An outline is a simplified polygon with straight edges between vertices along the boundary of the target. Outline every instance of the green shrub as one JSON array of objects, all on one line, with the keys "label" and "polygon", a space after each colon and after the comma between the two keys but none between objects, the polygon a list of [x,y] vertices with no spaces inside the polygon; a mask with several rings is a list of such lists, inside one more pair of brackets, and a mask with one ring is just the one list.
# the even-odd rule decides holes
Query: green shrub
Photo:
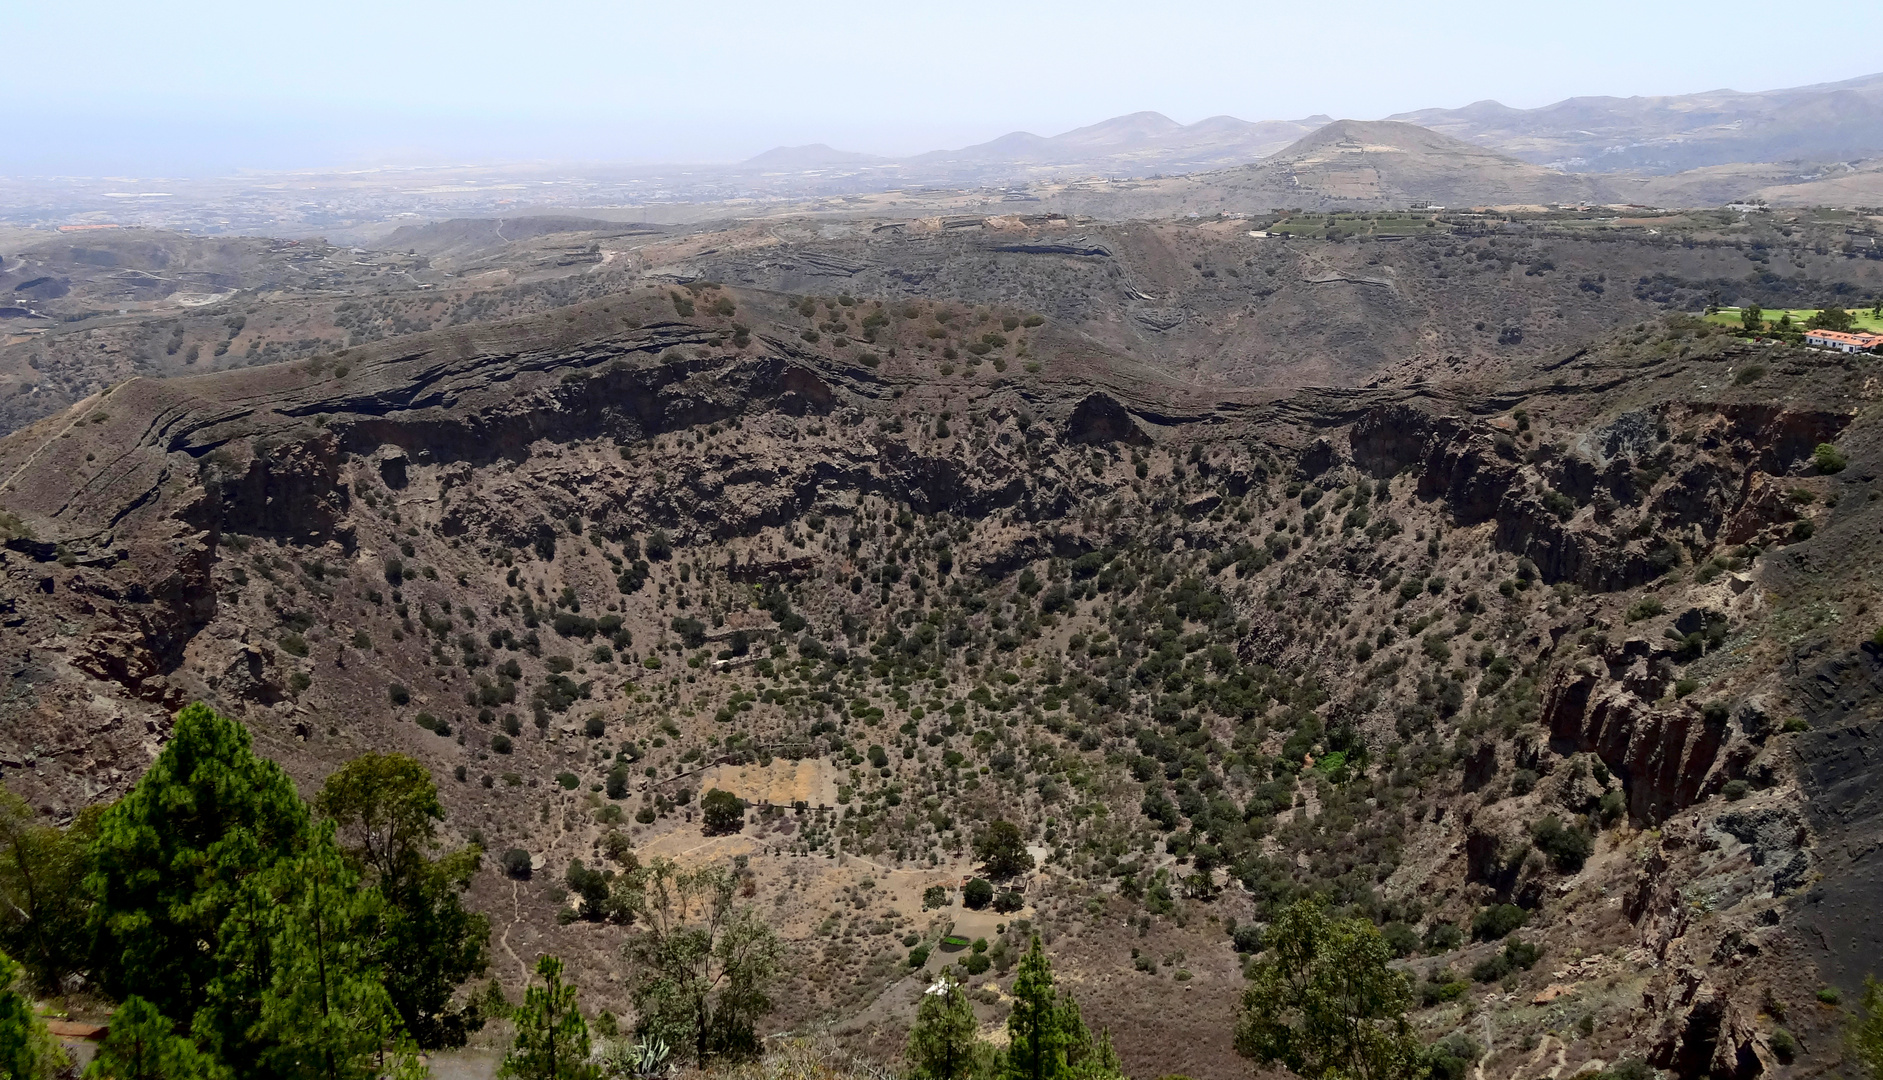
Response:
[{"label": "green shrub", "polygon": [[1471,977],[1476,982],[1495,982],[1518,970],[1527,970],[1535,964],[1542,954],[1541,948],[1534,944],[1522,942],[1512,937],[1505,945],[1504,949],[1480,961],[1472,968]]},{"label": "green shrub", "polygon": [[1402,958],[1409,956],[1418,949],[1419,941],[1416,931],[1404,922],[1390,922],[1381,928],[1382,938],[1392,951],[1395,957]]},{"label": "green shrub", "polygon": [[976,976],[984,973],[992,967],[992,960],[982,952],[972,952],[961,960],[961,965],[969,975]]},{"label": "green shrub", "polygon": [[1749,783],[1742,779],[1733,779],[1723,786],[1722,793],[1728,801],[1738,801],[1746,797],[1750,789]]},{"label": "green shrub", "polygon": [[1819,472],[1827,475],[1840,472],[1848,466],[1847,456],[1836,445],[1829,443],[1823,443],[1816,447],[1813,454],[1813,462]]},{"label": "green shrub", "polygon": [[913,969],[922,967],[926,964],[930,954],[930,947],[926,945],[918,945],[910,950],[907,960],[909,967]]},{"label": "green shrub", "polygon": [[1629,607],[1625,614],[1626,621],[1632,622],[1665,614],[1667,609],[1658,597],[1650,596],[1642,599]]},{"label": "green shrub", "polygon": [[1769,1040],[1769,1044],[1781,1063],[1790,1064],[1795,1058],[1799,1049],[1799,1045],[1794,1037],[1783,1027],[1774,1028]]},{"label": "green shrub", "polygon": [[976,877],[967,883],[963,890],[963,905],[971,909],[979,909],[987,907],[993,899],[994,891],[992,884],[985,879]]},{"label": "green shrub", "polygon": [[1483,1054],[1483,1048],[1462,1031],[1454,1032],[1427,1048],[1423,1062],[1432,1080],[1464,1080]]},{"label": "green shrub", "polygon": [[1558,871],[1564,873],[1575,873],[1581,870],[1593,850],[1593,842],[1589,835],[1578,828],[1567,827],[1553,814],[1540,819],[1532,829],[1532,837],[1537,848],[1543,852]]},{"label": "green shrub", "polygon": [[1598,804],[1598,812],[1603,822],[1611,824],[1620,819],[1626,809],[1626,800],[1621,790],[1611,790],[1604,793]]},{"label": "green shrub", "polygon": [[1475,916],[1472,923],[1472,935],[1475,940],[1490,941],[1502,939],[1525,924],[1527,916],[1523,909],[1513,904],[1499,904],[1483,908]]},{"label": "green shrub", "polygon": [[579,784],[579,778],[573,773],[565,771],[558,774],[556,778],[560,786],[567,790],[574,790]]},{"label": "green shrub", "polygon": [[513,747],[512,741],[508,736],[501,734],[494,734],[490,741],[490,747],[493,752],[502,755],[511,754]]},{"label": "green shrub", "polygon": [[500,861],[504,872],[513,879],[528,880],[532,874],[531,856],[526,850],[514,847],[505,851]]}]

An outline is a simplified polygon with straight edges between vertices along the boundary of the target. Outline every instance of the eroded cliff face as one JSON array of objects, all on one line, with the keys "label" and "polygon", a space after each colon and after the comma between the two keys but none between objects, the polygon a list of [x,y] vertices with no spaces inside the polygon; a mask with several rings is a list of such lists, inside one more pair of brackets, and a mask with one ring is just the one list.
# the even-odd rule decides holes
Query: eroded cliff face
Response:
[{"label": "eroded cliff face", "polygon": [[[726,737],[754,713],[753,746],[795,746],[856,784],[918,785],[929,750],[986,766],[961,811],[1013,817],[1055,841],[1053,897],[1126,904],[1123,884],[1178,882],[1205,846],[1219,862],[1188,902],[1246,917],[1278,889],[1328,890],[1390,922],[1465,925],[1489,905],[1517,904],[1550,959],[1511,980],[1524,994],[1581,994],[1608,1040],[1688,1077],[1776,1070],[1764,994],[1795,1001],[1814,964],[1851,981],[1809,934],[1851,931],[1810,895],[1854,905],[1870,894],[1862,859],[1823,855],[1823,836],[1870,829],[1866,779],[1881,669],[1857,632],[1870,586],[1832,559],[1874,533],[1872,420],[1860,410],[1864,372],[1827,359],[1796,392],[1695,393],[1744,360],[1729,349],[1686,363],[1681,392],[1622,348],[1578,390],[1545,369],[1490,396],[1469,385],[1164,402],[1080,379],[988,374],[944,384],[886,351],[869,359],[728,319],[674,319],[665,293],[490,331],[441,333],[305,364],[186,381],[135,380],[0,442],[8,523],[0,777],[54,817],[125,790],[161,744],[172,708],[197,697],[242,716],[304,782],[362,746],[399,746],[449,776],[452,811],[501,842],[583,859],[598,837],[498,801],[559,773],[598,784],[614,760],[581,741],[592,717],[648,755],[671,738],[743,765],[760,753]],[[1495,941],[1415,949],[1418,978],[1468,970],[1500,947]],[[682,813],[648,779],[649,841]],[[1850,449],[1849,470],[1820,475],[1811,453],[1823,441]],[[1550,846],[1549,820],[1589,843],[1581,863]],[[857,739],[884,744],[882,776],[863,773]],[[1073,815],[1060,803],[1070,786],[1108,811]],[[552,901],[539,897],[535,934],[557,935]],[[879,834],[855,850],[903,865]],[[884,816],[884,833],[930,820]]]}]

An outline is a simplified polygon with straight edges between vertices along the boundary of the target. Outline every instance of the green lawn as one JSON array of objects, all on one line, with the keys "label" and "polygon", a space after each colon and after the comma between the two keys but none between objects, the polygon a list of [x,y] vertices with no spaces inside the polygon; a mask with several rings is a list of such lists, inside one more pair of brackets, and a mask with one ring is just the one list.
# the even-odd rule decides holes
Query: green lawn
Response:
[{"label": "green lawn", "polygon": [[[1769,323],[1775,322],[1788,313],[1794,325],[1802,331],[1805,322],[1817,313],[1818,309],[1763,309],[1763,317]],[[1854,319],[1854,330],[1883,334],[1883,319],[1872,315],[1870,308],[1856,309],[1849,309]],[[1708,321],[1721,324],[1737,326],[1742,324],[1740,308],[1723,308],[1715,314],[1703,317]]]}]

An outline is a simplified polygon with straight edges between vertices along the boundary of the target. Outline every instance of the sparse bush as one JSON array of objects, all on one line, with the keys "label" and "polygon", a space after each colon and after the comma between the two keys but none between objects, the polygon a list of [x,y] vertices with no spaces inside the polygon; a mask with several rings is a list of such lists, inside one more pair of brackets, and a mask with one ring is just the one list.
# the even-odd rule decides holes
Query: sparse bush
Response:
[{"label": "sparse bush", "polygon": [[1611,790],[1604,793],[1598,804],[1598,813],[1604,823],[1611,824],[1620,819],[1626,809],[1626,802],[1623,793],[1619,790]]},{"label": "sparse bush", "polygon": [[1537,848],[1543,852],[1558,871],[1564,873],[1575,873],[1581,870],[1593,850],[1593,843],[1588,834],[1577,828],[1567,827],[1554,815],[1549,815],[1537,823],[1532,830],[1533,840]]},{"label": "sparse bush", "polygon": [[1456,924],[1445,921],[1436,921],[1429,926],[1424,937],[1425,950],[1429,953],[1447,952],[1458,947],[1463,942],[1463,934]]},{"label": "sparse bush", "polygon": [[1769,1040],[1769,1044],[1781,1063],[1789,1064],[1796,1058],[1800,1045],[1787,1029],[1779,1027],[1773,1030]]},{"label": "sparse bush", "polygon": [[1397,959],[1407,957],[1419,948],[1419,940],[1416,931],[1404,922],[1390,922],[1381,928],[1382,937]]},{"label": "sparse bush", "polygon": [[1525,924],[1527,916],[1523,909],[1513,904],[1499,904],[1483,908],[1474,917],[1472,925],[1472,935],[1475,940],[1490,941],[1502,939]]},{"label": "sparse bush", "polygon": [[1658,597],[1649,596],[1638,601],[1627,609],[1625,616],[1626,621],[1633,622],[1643,619],[1662,615],[1666,613],[1666,609],[1663,603]]}]

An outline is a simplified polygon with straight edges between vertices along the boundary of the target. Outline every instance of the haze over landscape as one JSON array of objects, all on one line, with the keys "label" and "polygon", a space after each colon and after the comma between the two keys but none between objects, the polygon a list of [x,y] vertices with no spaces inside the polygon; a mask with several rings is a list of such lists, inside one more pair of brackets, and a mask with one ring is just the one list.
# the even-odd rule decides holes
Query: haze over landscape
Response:
[{"label": "haze over landscape", "polygon": [[1786,25],[1753,4],[1202,6],[959,4],[946,7],[338,4],[191,3],[42,5],[9,14],[0,163],[0,1078],[117,1080],[781,1080],[1767,1080],[1883,1076],[1883,813],[1874,743],[1883,704],[1883,172],[1883,9],[1843,2]]}]

